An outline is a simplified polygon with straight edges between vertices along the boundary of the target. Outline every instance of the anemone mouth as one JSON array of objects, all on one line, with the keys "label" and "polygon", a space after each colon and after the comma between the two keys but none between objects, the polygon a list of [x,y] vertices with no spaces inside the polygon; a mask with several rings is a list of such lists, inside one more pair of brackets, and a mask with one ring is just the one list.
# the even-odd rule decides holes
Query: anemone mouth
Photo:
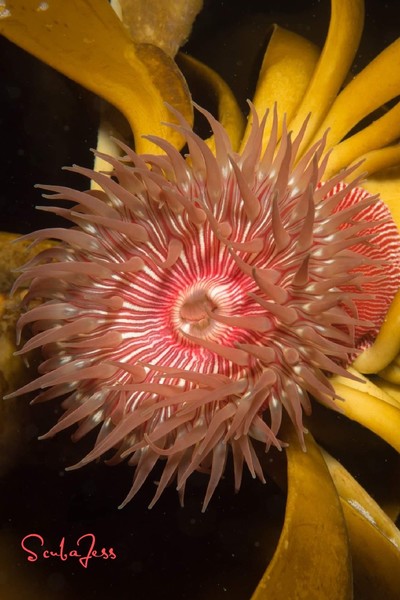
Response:
[{"label": "anemone mouth", "polygon": [[224,302],[216,296],[220,295],[214,286],[208,282],[204,282],[192,286],[184,292],[179,299],[174,314],[173,319],[176,330],[185,336],[188,335],[210,339],[218,335],[218,325],[214,318],[213,313],[224,307]]},{"label": "anemone mouth", "polygon": [[166,462],[152,505],[174,478],[182,499],[187,479],[197,469],[210,474],[204,507],[208,503],[224,471],[229,447],[232,451],[236,489],[240,487],[244,464],[263,481],[263,474],[251,438],[281,448],[279,432],[283,409],[287,412],[304,444],[302,414],[310,411],[310,395],[328,405],[336,395],[328,377],[335,372],[350,377],[344,367],[377,332],[400,282],[399,235],[384,205],[361,188],[359,178],[349,184],[342,183],[350,170],[324,183],[324,137],[299,159],[297,153],[305,128],[294,141],[284,127],[281,141],[276,140],[278,114],[273,114],[273,132],[265,151],[260,150],[266,116],[260,123],[254,110],[252,132],[241,155],[234,153],[223,127],[203,109],[214,132],[216,156],[179,115],[179,129],[188,142],[190,162],[164,141],[154,139],[166,153],[161,156],[139,156],[121,142],[124,158],[105,157],[113,169],[112,177],[75,166],[74,170],[94,180],[103,192],[80,192],[55,186],[46,186],[51,198],[74,201],[72,209],[54,207],[45,209],[69,219],[76,227],[38,231],[29,237],[61,239],[61,245],[41,253],[20,275],[15,287],[31,282],[25,303],[40,298],[43,304],[30,309],[19,320],[19,329],[33,323],[34,335],[21,352],[41,347],[45,356],[38,378],[13,395],[39,390],[38,401],[64,396],[64,415],[44,438],[77,423],[76,440],[101,424],[94,449],[75,466],[82,466],[113,449],[113,463],[126,457],[135,470],[134,481],[125,503],[135,495],[160,457]]}]

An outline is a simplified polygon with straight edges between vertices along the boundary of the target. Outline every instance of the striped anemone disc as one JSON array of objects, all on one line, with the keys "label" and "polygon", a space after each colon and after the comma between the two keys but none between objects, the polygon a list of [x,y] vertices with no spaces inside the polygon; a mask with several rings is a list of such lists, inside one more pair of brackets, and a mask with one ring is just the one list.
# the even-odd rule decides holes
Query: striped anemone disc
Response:
[{"label": "striped anemone disc", "polygon": [[25,302],[28,309],[19,322],[19,331],[29,323],[34,333],[21,352],[41,347],[44,355],[38,378],[14,394],[38,391],[37,402],[62,397],[65,413],[45,438],[77,423],[76,440],[99,425],[95,448],[74,467],[82,466],[113,449],[113,463],[126,457],[135,468],[133,484],[124,504],[138,491],[159,459],[165,460],[152,505],[174,478],[182,499],[188,477],[196,469],[210,474],[204,508],[208,503],[224,471],[228,448],[232,451],[236,489],[240,487],[244,463],[253,475],[265,479],[253,445],[253,439],[281,448],[279,431],[284,407],[303,441],[302,413],[310,413],[310,394],[329,406],[334,396],[329,374],[348,375],[344,368],[359,351],[373,341],[400,282],[400,238],[388,211],[379,199],[362,190],[360,178],[346,185],[342,180],[351,174],[349,169],[325,183],[323,177],[327,161],[324,137],[299,159],[297,152],[307,124],[293,141],[284,124],[281,140],[277,138],[278,120],[275,112],[269,143],[264,151],[261,144],[266,115],[260,123],[252,108],[253,128],[243,153],[235,153],[222,126],[201,108],[214,132],[215,155],[178,114],[178,128],[186,139],[189,155],[186,159],[163,139],[150,138],[165,154],[140,156],[120,142],[122,158],[104,157],[112,167],[112,177],[76,166],[71,169],[95,181],[102,190],[82,192],[58,186],[45,186],[47,199],[73,202],[72,208],[51,207],[42,209],[69,219],[75,227],[42,230],[28,236],[38,240],[50,237],[59,240],[58,245],[41,253],[23,269],[15,287],[31,283]]}]

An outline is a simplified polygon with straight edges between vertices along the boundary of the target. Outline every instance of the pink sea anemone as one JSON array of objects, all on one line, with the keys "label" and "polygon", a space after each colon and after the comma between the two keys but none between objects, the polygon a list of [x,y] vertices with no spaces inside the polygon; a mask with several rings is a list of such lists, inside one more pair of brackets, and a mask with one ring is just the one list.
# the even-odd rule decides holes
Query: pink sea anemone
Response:
[{"label": "pink sea anemone", "polygon": [[284,445],[278,438],[283,406],[304,442],[303,412],[310,414],[310,395],[328,406],[336,396],[328,375],[349,375],[344,367],[374,339],[400,282],[399,235],[387,209],[379,199],[362,189],[360,177],[347,184],[351,168],[325,182],[324,137],[298,160],[297,152],[307,124],[293,141],[284,125],[281,140],[277,141],[278,117],[274,114],[272,133],[265,151],[261,150],[266,116],[260,123],[254,110],[251,134],[242,154],[235,153],[222,126],[206,111],[199,109],[207,118],[214,133],[216,156],[179,115],[177,128],[185,137],[189,153],[186,159],[163,139],[149,138],[165,152],[161,155],[138,155],[122,143],[118,144],[127,155],[120,159],[103,156],[112,166],[112,176],[77,166],[70,169],[93,180],[102,190],[82,192],[58,186],[43,186],[52,193],[48,198],[73,201],[72,208],[41,208],[69,219],[75,227],[42,230],[29,235],[35,239],[52,238],[62,241],[26,265],[15,286],[31,283],[25,302],[29,309],[19,320],[19,332],[30,323],[34,334],[20,352],[41,347],[45,359],[39,367],[40,376],[13,395],[41,390],[35,402],[63,397],[64,416],[43,438],[78,423],[75,440],[100,425],[94,449],[73,468],[80,467],[114,449],[113,463],[127,457],[135,469],[133,484],[124,505],[136,494],[159,459],[166,461],[151,507],[174,477],[182,500],[186,481],[196,469],[210,474],[204,502],[205,509],[224,471],[229,447],[232,452],[236,490],[240,487],[244,462],[253,476],[265,480],[252,439],[280,448]]}]

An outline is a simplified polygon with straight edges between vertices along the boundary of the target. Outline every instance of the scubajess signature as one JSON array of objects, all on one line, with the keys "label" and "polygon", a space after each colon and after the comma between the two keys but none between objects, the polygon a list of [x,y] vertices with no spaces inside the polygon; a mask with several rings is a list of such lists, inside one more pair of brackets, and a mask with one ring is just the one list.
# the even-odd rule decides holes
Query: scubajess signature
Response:
[{"label": "scubajess signature", "polygon": [[77,539],[75,544],[67,544],[65,536],[62,537],[57,548],[51,548],[47,545],[43,536],[37,533],[29,533],[21,541],[21,546],[27,555],[28,562],[35,562],[41,559],[57,558],[64,562],[70,559],[78,559],[78,561],[84,568],[88,567],[90,559],[94,559],[113,560],[117,558],[116,552],[113,547],[107,548],[103,547],[99,550],[96,546],[96,536],[92,533],[87,533],[81,536]]}]

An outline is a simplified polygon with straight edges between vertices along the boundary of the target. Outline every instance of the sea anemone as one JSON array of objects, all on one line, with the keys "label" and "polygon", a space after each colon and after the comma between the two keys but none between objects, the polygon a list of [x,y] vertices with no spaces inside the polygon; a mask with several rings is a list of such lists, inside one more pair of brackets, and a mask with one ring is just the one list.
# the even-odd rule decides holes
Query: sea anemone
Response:
[{"label": "sea anemone", "polygon": [[[287,495],[285,519],[275,553],[253,596],[253,600],[324,597],[334,600],[383,597],[397,600],[400,587],[400,533],[395,526],[400,504],[394,484],[385,498],[376,494],[377,485],[362,480],[377,502],[326,449],[354,470],[378,461],[374,444],[400,452],[400,260],[399,213],[400,115],[399,40],[392,43],[354,77],[348,75],[363,31],[363,0],[332,0],[329,30],[322,51],[301,36],[274,25],[262,64],[253,62],[260,74],[255,88],[248,88],[249,110],[241,108],[225,81],[212,68],[185,54],[166,53],[165,48],[177,47],[186,36],[170,40],[156,2],[151,39],[141,36],[146,27],[123,27],[106,0],[43,3],[10,1],[1,15],[0,31],[27,50],[114,105],[128,119],[124,125],[108,105],[101,118],[94,170],[75,166],[71,170],[92,180],[88,192],[57,186],[42,186],[55,206],[41,208],[75,225],[68,229],[56,227],[29,234],[23,241],[59,240],[23,267],[14,289],[29,287],[17,329],[19,338],[32,330],[33,335],[18,354],[42,349],[44,356],[38,378],[11,395],[37,392],[36,402],[59,399],[65,412],[44,438],[77,424],[74,440],[98,432],[94,447],[73,469],[103,457],[110,465],[127,460],[134,469],[134,480],[125,505],[149,478],[159,478],[151,507],[170,483],[177,485],[182,503],[187,479],[195,470],[208,474],[204,510],[225,472],[238,490],[246,466],[253,477],[273,479]],[[398,480],[397,453],[390,454],[390,476]],[[350,444],[348,430],[368,439],[368,444]],[[260,532],[277,524],[263,513]],[[194,105],[188,86],[202,107]],[[216,502],[200,520],[212,514]],[[122,8],[135,3],[122,0]]]},{"label": "sea anemone", "polygon": [[32,322],[34,335],[20,352],[26,352],[41,347],[46,360],[39,366],[40,377],[20,389],[15,395],[48,388],[37,396],[36,402],[63,396],[64,415],[44,437],[49,437],[78,422],[75,440],[102,423],[94,449],[74,467],[82,466],[116,447],[113,463],[128,456],[135,469],[133,484],[124,504],[132,499],[160,458],[167,459],[152,505],[175,476],[182,501],[186,480],[195,469],[211,473],[203,507],[205,509],[224,471],[228,448],[232,450],[236,491],[240,486],[244,462],[253,476],[265,479],[251,439],[282,448],[278,435],[284,406],[305,448],[302,414],[311,412],[310,395],[333,408],[336,395],[327,375],[351,376],[344,368],[376,335],[400,282],[400,237],[385,205],[360,187],[361,176],[346,184],[351,168],[325,182],[325,136],[298,160],[297,152],[308,123],[293,141],[284,124],[281,140],[277,142],[278,116],[273,114],[272,133],[264,152],[261,145],[267,113],[260,123],[254,108],[251,133],[241,154],[234,152],[224,129],[208,112],[198,109],[208,118],[216,144],[215,156],[178,113],[178,129],[186,141],[190,152],[184,159],[169,142],[151,137],[166,155],[139,155],[120,142],[125,155],[120,159],[102,155],[112,166],[111,176],[76,166],[71,169],[92,179],[102,190],[80,192],[59,186],[44,186],[47,198],[74,202],[72,208],[41,208],[69,219],[76,226],[70,229],[45,229],[28,235],[37,240],[52,237],[63,243],[38,255],[23,270],[14,287],[32,282],[25,302],[43,301],[21,316],[18,325],[18,336],[24,326]]}]

